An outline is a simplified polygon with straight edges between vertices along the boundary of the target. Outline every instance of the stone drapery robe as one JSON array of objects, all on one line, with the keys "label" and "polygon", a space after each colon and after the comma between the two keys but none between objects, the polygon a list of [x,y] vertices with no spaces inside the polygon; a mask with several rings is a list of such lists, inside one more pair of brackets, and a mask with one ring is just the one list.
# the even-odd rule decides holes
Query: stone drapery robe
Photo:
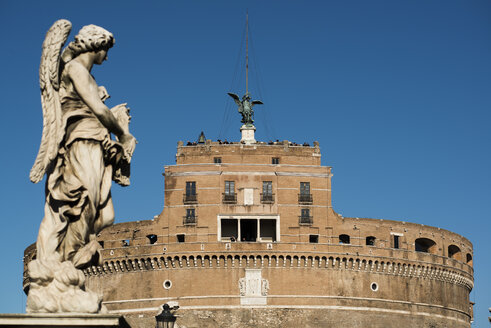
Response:
[{"label": "stone drapery robe", "polygon": [[55,259],[61,262],[70,261],[78,268],[82,268],[94,260],[100,247],[95,239],[97,233],[105,227],[112,224],[114,217],[113,205],[110,191],[113,174],[113,167],[119,160],[122,150],[119,144],[110,139],[110,134],[91,110],[80,98],[71,83],[63,82],[67,80],[62,77],[62,83],[60,87],[60,96],[65,130],[65,134],[56,159],[53,166],[48,172],[46,188],[45,216],[41,224],[37,243],[38,259]]}]

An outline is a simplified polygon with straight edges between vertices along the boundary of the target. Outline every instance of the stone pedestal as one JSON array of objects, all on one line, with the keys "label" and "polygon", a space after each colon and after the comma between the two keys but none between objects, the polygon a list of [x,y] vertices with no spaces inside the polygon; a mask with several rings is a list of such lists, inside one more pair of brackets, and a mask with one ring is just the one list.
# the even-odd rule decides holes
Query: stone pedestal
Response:
[{"label": "stone pedestal", "polygon": [[254,126],[250,126],[242,125],[241,129],[240,127],[241,135],[242,135],[241,142],[247,144],[252,144],[256,143],[255,136],[254,136],[256,129]]},{"label": "stone pedestal", "polygon": [[58,328],[79,327],[77,328],[102,327],[104,328],[109,327],[129,327],[124,319],[121,315],[107,314],[44,314],[38,313],[36,314],[0,314],[0,327],[54,327]]}]

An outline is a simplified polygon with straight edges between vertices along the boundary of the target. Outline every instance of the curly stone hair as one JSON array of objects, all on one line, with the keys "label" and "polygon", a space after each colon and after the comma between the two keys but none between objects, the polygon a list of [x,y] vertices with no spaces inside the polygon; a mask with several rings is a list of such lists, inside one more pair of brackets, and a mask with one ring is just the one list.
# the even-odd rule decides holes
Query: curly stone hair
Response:
[{"label": "curly stone hair", "polygon": [[92,51],[107,50],[114,45],[115,41],[113,34],[101,27],[92,24],[90,25],[84,26],[74,38],[75,40],[69,43],[65,52],[69,52],[68,59],[72,59],[83,53]]}]

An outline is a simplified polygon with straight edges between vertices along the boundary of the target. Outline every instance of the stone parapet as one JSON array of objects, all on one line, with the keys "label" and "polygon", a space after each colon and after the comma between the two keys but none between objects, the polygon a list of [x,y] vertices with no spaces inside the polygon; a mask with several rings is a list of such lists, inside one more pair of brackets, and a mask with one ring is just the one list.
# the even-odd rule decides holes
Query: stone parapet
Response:
[{"label": "stone parapet", "polygon": [[121,315],[113,314],[80,314],[74,313],[48,314],[38,313],[36,314],[0,314],[0,327],[47,327],[66,328],[77,327],[82,328],[95,327],[99,328],[122,327],[129,327],[124,319]]}]

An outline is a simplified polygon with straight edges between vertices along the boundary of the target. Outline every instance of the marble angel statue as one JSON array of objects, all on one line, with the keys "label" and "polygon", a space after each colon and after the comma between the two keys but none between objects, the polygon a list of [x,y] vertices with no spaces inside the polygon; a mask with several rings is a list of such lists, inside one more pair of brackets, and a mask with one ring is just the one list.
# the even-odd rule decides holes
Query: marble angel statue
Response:
[{"label": "marble angel statue", "polygon": [[100,247],[95,237],[103,228],[113,224],[114,212],[110,189],[113,180],[123,186],[129,185],[129,166],[136,142],[135,138],[129,132],[129,109],[124,103],[109,109],[103,102],[109,97],[104,87],[98,87],[91,73],[93,65],[101,65],[107,58],[107,53],[114,44],[114,38],[111,33],[100,27],[93,25],[84,26],[66,48],[61,52],[71,30],[71,23],[66,20],[57,20],[47,33],[43,45],[40,69],[40,81],[43,116],[43,130],[40,149],[30,174],[31,182],[38,183],[46,176],[46,192],[44,217],[41,223],[36,244],[37,252],[36,259],[29,263],[28,270],[30,285],[27,301],[27,312],[68,312],[91,313],[102,312],[101,296],[85,289],[85,278],[81,269],[99,263]]}]

